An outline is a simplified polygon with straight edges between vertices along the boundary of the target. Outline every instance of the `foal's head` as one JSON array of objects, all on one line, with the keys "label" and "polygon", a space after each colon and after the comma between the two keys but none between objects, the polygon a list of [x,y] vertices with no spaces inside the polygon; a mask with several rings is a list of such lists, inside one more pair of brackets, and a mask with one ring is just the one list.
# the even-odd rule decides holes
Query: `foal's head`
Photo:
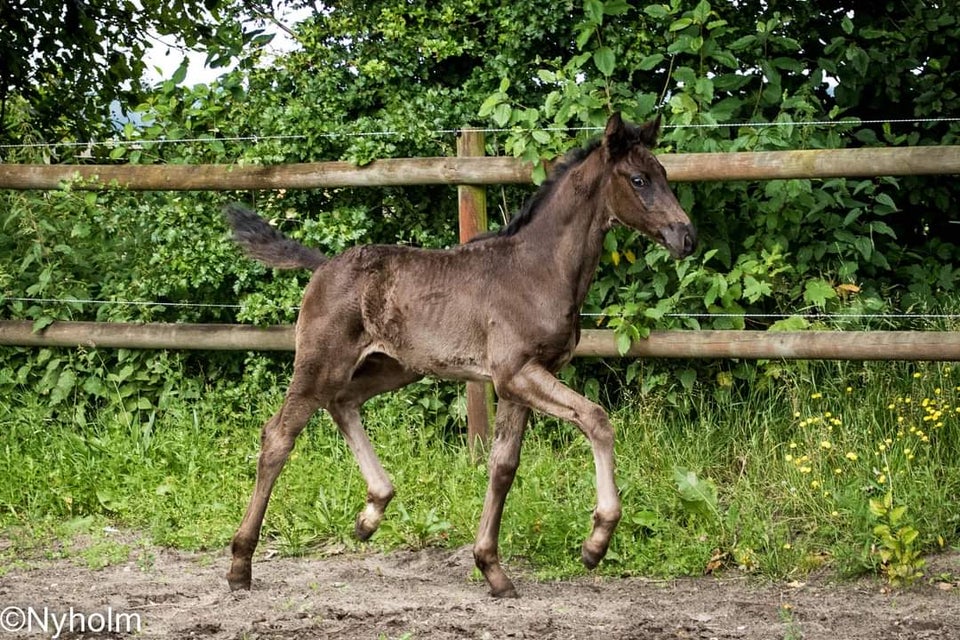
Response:
[{"label": "foal's head", "polygon": [[660,118],[639,126],[624,122],[619,113],[610,117],[604,132],[601,151],[604,159],[606,176],[603,187],[607,212],[614,220],[640,231],[665,247],[675,259],[691,255],[696,245],[696,231],[667,183],[666,172],[649,149],[656,145],[660,124]]}]

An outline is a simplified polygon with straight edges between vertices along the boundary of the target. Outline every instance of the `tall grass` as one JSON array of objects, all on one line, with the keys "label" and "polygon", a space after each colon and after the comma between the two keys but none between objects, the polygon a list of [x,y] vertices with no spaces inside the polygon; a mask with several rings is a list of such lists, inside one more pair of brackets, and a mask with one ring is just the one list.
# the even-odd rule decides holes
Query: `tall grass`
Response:
[{"label": "tall grass", "polygon": [[[683,394],[649,393],[627,398],[613,414],[624,516],[601,572],[607,574],[692,575],[732,568],[780,578],[827,566],[844,574],[875,570],[894,578],[901,569],[915,579],[923,563],[903,550],[930,552],[957,542],[960,529],[960,467],[960,371],[944,365],[818,363],[771,369],[747,383],[722,375]],[[175,401],[161,413],[106,409],[78,427],[69,410],[51,416],[41,398],[26,391],[0,401],[0,525],[9,530],[62,530],[81,517],[145,530],[158,543],[193,550],[225,547],[239,521],[254,480],[260,425],[281,402],[278,390],[263,392],[246,411],[237,396],[212,392],[196,400]],[[398,492],[372,545],[385,549],[472,542],[486,484],[485,465],[472,463],[458,431],[449,427],[460,401],[438,384],[427,384],[370,402],[365,424]],[[592,457],[587,441],[571,426],[539,417],[527,432],[520,469],[504,515],[502,550],[513,562],[528,561],[545,577],[579,574],[579,546],[588,529],[595,496]],[[353,547],[353,520],[366,492],[353,458],[327,416],[321,414],[304,432],[275,490],[264,528],[264,544],[291,555],[330,545]]]}]

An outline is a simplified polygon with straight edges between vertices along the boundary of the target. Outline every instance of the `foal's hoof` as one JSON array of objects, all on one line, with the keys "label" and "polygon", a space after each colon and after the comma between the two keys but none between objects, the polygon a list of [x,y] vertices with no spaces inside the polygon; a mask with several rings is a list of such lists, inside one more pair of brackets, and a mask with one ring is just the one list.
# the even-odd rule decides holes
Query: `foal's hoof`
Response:
[{"label": "foal's hoof", "polygon": [[590,546],[587,541],[583,543],[582,550],[582,563],[586,568],[591,570],[596,567],[606,554],[607,546],[597,549]]},{"label": "foal's hoof", "polygon": [[229,587],[231,591],[247,590],[251,590],[251,578],[249,575],[244,578],[243,577],[237,578],[233,577],[228,573],[226,577]]},{"label": "foal's hoof", "polygon": [[490,595],[495,598],[515,598],[520,597],[512,584],[508,584],[497,589],[491,588]]},{"label": "foal's hoof", "polygon": [[376,527],[370,528],[363,520],[361,515],[355,522],[354,534],[357,539],[362,542],[367,541],[373,534],[376,530]]},{"label": "foal's hoof", "polygon": [[244,590],[250,590],[251,586],[252,564],[250,560],[238,559],[234,559],[230,569],[225,576],[231,591]]}]

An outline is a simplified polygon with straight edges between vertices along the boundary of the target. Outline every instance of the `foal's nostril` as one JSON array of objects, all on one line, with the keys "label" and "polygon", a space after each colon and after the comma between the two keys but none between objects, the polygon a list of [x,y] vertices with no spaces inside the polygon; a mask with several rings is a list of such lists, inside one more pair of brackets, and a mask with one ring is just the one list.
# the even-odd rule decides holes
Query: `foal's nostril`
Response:
[{"label": "foal's nostril", "polygon": [[690,223],[674,223],[667,226],[661,235],[662,242],[668,249],[675,258],[683,258],[692,254],[696,247],[697,237],[695,228]]},{"label": "foal's nostril", "polygon": [[696,247],[697,242],[696,231],[692,225],[685,225],[686,227],[683,237],[683,250],[684,254],[689,255],[693,252]]}]

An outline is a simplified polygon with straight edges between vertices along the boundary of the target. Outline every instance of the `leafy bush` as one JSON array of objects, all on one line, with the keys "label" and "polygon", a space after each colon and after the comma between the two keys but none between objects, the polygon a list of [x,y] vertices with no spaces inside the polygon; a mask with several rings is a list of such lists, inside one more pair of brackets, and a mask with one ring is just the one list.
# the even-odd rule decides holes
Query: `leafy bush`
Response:
[{"label": "leafy bush", "polygon": [[[559,5],[509,6],[490,0],[430,3],[379,0],[358,6],[336,6],[297,26],[302,49],[278,58],[267,68],[247,64],[209,86],[183,87],[172,77],[126,109],[131,118],[116,133],[126,144],[93,146],[89,154],[97,162],[267,164],[341,158],[363,163],[375,157],[453,155],[455,128],[470,124],[493,125],[487,151],[510,153],[538,163],[594,135],[613,108],[638,121],[661,111],[665,117],[663,152],[697,152],[953,143],[959,126],[949,122],[897,123],[894,118],[935,118],[954,112],[960,100],[949,54],[960,29],[958,9],[911,2],[842,7],[823,13],[819,7],[675,0],[642,6],[619,0],[586,0],[578,12]],[[870,312],[945,310],[955,296],[958,226],[949,223],[957,186],[947,178],[883,178],[679,184],[677,194],[701,231],[702,253],[678,263],[633,232],[618,229],[607,237],[600,272],[585,304],[586,323],[614,328],[623,347],[655,328],[800,328],[822,324],[817,314],[842,314],[844,328],[871,326]],[[225,238],[219,207],[231,198],[250,200],[284,231],[333,253],[361,242],[405,242],[428,247],[454,244],[455,191],[449,187],[334,189],[247,194],[86,192],[68,187],[60,192],[1,193],[0,314],[45,324],[54,319],[292,322],[307,274],[275,273],[241,258]],[[78,391],[97,369],[75,359],[73,376],[54,377],[31,351],[4,351],[5,392],[33,383],[58,400]],[[211,379],[232,376],[267,359],[192,354],[168,356]],[[566,377],[591,391],[622,384],[616,375],[584,363]],[[11,100],[4,111],[5,122],[25,140],[34,139],[26,102]],[[726,372],[716,364],[679,364],[683,389]],[[673,380],[632,363],[624,379],[649,391],[656,380]],[[17,161],[61,161],[63,148],[11,151]],[[529,189],[509,188],[501,191],[505,210],[515,209]],[[137,305],[89,304],[83,300],[145,302]],[[56,297],[56,304],[17,300]],[[156,355],[140,355],[147,371]]]}]

